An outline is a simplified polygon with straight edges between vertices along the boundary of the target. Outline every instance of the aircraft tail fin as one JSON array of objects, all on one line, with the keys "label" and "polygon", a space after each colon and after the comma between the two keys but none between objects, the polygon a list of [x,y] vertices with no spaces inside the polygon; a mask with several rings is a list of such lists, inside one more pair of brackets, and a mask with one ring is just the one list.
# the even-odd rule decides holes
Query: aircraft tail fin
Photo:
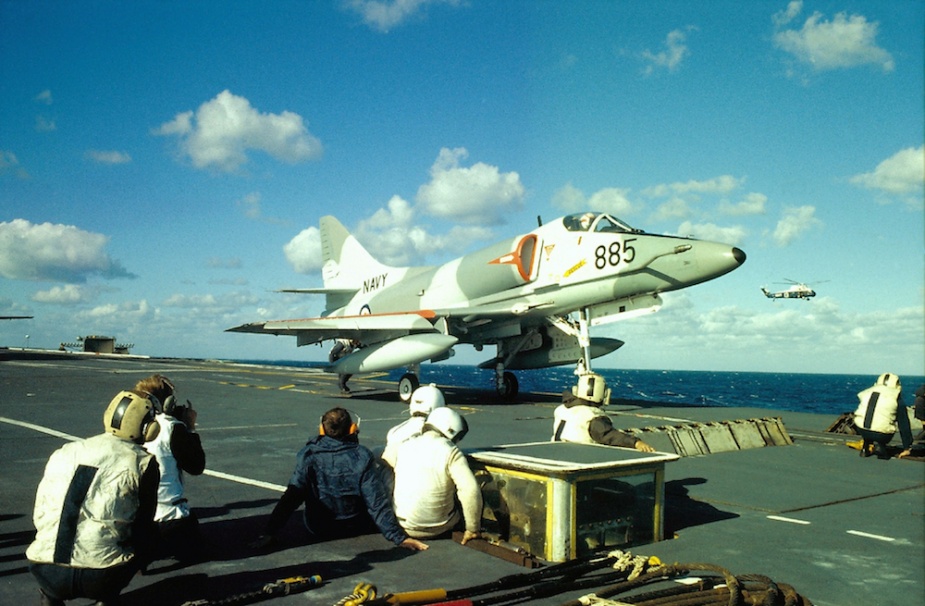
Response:
[{"label": "aircraft tail fin", "polygon": [[371,255],[355,237],[333,216],[325,216],[320,219],[320,232],[323,264],[322,273],[325,290],[355,291],[363,286],[363,281],[371,274],[382,273],[392,268],[381,263]]},{"label": "aircraft tail fin", "polygon": [[771,294],[765,287],[761,287],[761,290],[766,297],[770,297],[771,295]]}]

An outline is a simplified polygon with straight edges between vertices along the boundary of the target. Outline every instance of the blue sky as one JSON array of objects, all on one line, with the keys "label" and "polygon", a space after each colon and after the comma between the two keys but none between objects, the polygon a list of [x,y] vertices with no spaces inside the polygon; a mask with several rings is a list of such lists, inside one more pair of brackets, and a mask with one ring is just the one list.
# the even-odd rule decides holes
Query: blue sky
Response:
[{"label": "blue sky", "polygon": [[[295,339],[224,333],[223,329],[248,321],[312,316],[322,312],[323,298],[275,293],[278,288],[320,286],[317,219],[333,213],[381,260],[394,264],[439,264],[564,213],[591,208],[612,213],[646,231],[699,237],[738,245],[749,255],[745,266],[721,279],[668,295],[660,313],[603,327],[597,334],[622,338],[628,344],[601,364],[631,368],[849,373],[925,373],[925,253],[922,1],[576,2],[449,0],[273,2],[0,2],[0,315],[33,314],[34,320],[0,322],[0,345],[54,348],[83,334],[113,335],[143,355],[229,358],[323,359],[326,347],[295,348]],[[758,289],[786,279],[810,282],[820,294],[811,302],[766,300]],[[487,356],[462,346],[455,361],[476,362]]]}]

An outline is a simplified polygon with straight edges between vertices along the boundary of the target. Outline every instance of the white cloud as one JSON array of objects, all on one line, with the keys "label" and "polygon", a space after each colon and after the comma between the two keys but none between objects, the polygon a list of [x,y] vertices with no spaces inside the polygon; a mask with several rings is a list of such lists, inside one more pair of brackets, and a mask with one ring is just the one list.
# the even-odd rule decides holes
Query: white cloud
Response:
[{"label": "white cloud", "polygon": [[123,164],[131,162],[131,157],[127,152],[96,150],[88,150],[85,155],[86,158],[97,163],[110,165]]},{"label": "white cloud", "polygon": [[772,20],[777,27],[782,27],[788,24],[802,12],[802,0],[792,0],[784,11],[779,12],[772,16]]},{"label": "white cloud", "polygon": [[247,151],[252,150],[262,151],[277,159],[292,163],[320,157],[322,153],[322,146],[319,140],[309,132],[301,116],[288,110],[278,114],[260,113],[244,98],[225,90],[209,101],[201,105],[195,112],[189,111],[177,114],[174,119],[163,124],[152,132],[157,135],[179,137],[181,154],[188,156],[196,168],[209,168],[227,172],[235,171],[248,161]]},{"label": "white cloud", "polygon": [[[783,29],[775,33],[774,40],[776,46],[796,58],[799,62],[810,65],[816,72],[871,64],[880,66],[883,71],[892,72],[896,65],[890,53],[878,46],[876,40],[879,24],[875,22],[870,22],[862,15],[849,15],[844,12],[839,13],[830,21],[826,21],[821,13],[815,12],[804,23],[801,29]],[[787,25],[797,17],[802,9],[802,2],[791,2],[785,12],[775,14],[773,20],[779,28]]]},{"label": "white cloud", "polygon": [[52,105],[53,101],[53,97],[51,92],[48,88],[36,95],[33,100],[38,103],[45,105]]},{"label": "white cloud", "polygon": [[74,226],[48,223],[34,224],[22,219],[15,219],[9,222],[0,223],[0,276],[11,279],[60,281],[67,282],[83,282],[91,275],[99,275],[106,278],[125,277],[136,277],[124,269],[120,263],[111,259],[104,249],[110,239],[106,236],[82,230]]},{"label": "white cloud", "polygon": [[253,219],[259,219],[261,216],[261,196],[259,192],[252,192],[245,195],[242,199],[237,202],[238,207],[242,209],[246,217]]},{"label": "white cloud", "polygon": [[784,246],[788,245],[801,235],[814,227],[821,226],[822,222],[815,217],[815,206],[801,206],[799,207],[789,207],[785,208],[772,236],[775,243],[779,246]]},{"label": "white cloud", "polygon": [[689,221],[685,221],[678,228],[677,234],[681,236],[724,243],[732,245],[739,245],[743,242],[746,235],[746,231],[743,227],[739,226],[722,227],[712,223],[703,223],[695,224]]},{"label": "white cloud", "polygon": [[462,223],[489,225],[504,223],[507,215],[520,209],[526,192],[517,172],[501,173],[497,167],[480,162],[467,168],[460,166],[460,161],[468,157],[468,152],[463,148],[450,149],[442,148],[430,171],[432,181],[419,187],[416,198],[417,209],[428,214]]},{"label": "white cloud", "polygon": [[[620,353],[635,367],[666,368],[701,370],[754,370],[758,357],[765,372],[859,373],[876,375],[886,369],[899,373],[921,372],[923,353],[921,336],[925,330],[925,308],[915,306],[860,312],[842,310],[832,298],[818,297],[809,302],[798,301],[790,305],[766,301],[766,306],[755,310],[732,305],[709,306],[702,296],[689,291],[664,294],[665,305],[659,313],[619,324],[617,336],[627,341]],[[794,363],[793,351],[812,352]],[[844,327],[866,327],[860,330],[849,330]],[[753,296],[764,299],[756,288]],[[852,351],[847,360],[844,351]]]},{"label": "white cloud", "polygon": [[[424,264],[428,255],[449,253],[460,254],[471,249],[474,242],[487,240],[493,234],[489,228],[478,226],[453,226],[447,234],[433,234],[425,227],[415,222],[420,218],[420,214],[411,203],[396,195],[391,198],[385,207],[379,209],[369,217],[360,221],[353,234],[375,259],[387,265],[398,267]],[[284,246],[285,257],[297,273],[319,273],[323,265],[319,229],[309,226]]]},{"label": "white cloud", "polygon": [[38,115],[40,116],[36,116],[35,127],[36,132],[52,132],[57,129],[55,121],[44,116]]},{"label": "white cloud", "polygon": [[78,314],[76,319],[106,319],[108,326],[113,326],[132,321],[137,321],[150,315],[153,311],[145,299],[137,302],[133,301],[126,301],[119,303],[114,303],[104,304]]},{"label": "white cloud", "polygon": [[586,198],[583,192],[571,183],[568,183],[554,193],[551,202],[557,208],[565,212],[570,213],[579,212],[587,209],[587,203]]},{"label": "white cloud", "polygon": [[885,194],[901,197],[911,205],[919,207],[922,203],[922,194],[925,183],[925,145],[917,148],[906,148],[879,163],[872,172],[859,174],[851,178],[851,183],[870,189],[877,190]]},{"label": "white cloud", "polygon": [[765,209],[767,201],[767,196],[760,193],[753,192],[746,195],[744,199],[736,203],[724,202],[720,204],[719,211],[724,214],[735,216],[758,215],[765,214]]},{"label": "white cloud", "polygon": [[[431,169],[431,181],[418,189],[417,204],[412,204],[397,194],[369,217],[359,222],[354,235],[376,259],[387,265],[404,266],[422,264],[427,255],[446,252],[461,253],[471,248],[472,243],[492,237],[492,230],[482,225],[495,225],[504,222],[505,215],[520,209],[525,192],[517,173],[502,173],[495,167],[479,162],[468,168],[458,166],[460,161],[467,156],[466,150],[443,148]],[[308,227],[283,247],[286,259],[297,273],[317,273],[322,267],[320,232],[317,227]],[[424,215],[438,216],[469,225],[456,225],[445,235],[434,235],[417,222]]]},{"label": "white cloud", "polygon": [[248,219],[274,225],[290,225],[290,221],[276,217],[264,215],[262,204],[262,195],[258,192],[250,192],[234,203],[243,213]]},{"label": "white cloud", "polygon": [[644,194],[651,197],[661,197],[673,194],[682,195],[695,194],[726,194],[739,188],[744,184],[745,178],[737,178],[730,175],[722,175],[706,180],[690,180],[686,182],[676,182],[668,184],[661,184],[649,187],[643,190]]},{"label": "white cloud", "polygon": [[611,187],[602,189],[592,194],[589,200],[589,204],[590,208],[611,214],[619,217],[632,213],[634,209],[632,202],[628,199],[629,189],[615,188]]},{"label": "white cloud", "polygon": [[414,217],[409,203],[397,196],[393,196],[386,209],[381,208],[368,219],[361,221],[356,230],[356,236],[377,260],[388,265],[397,266],[408,266],[422,263],[424,255],[423,246],[427,246],[430,252],[439,251],[441,244],[436,237],[430,235],[423,226],[414,224]]},{"label": "white cloud", "polygon": [[30,174],[21,166],[17,157],[13,152],[6,150],[0,150],[0,176],[10,174],[22,179],[28,179]]},{"label": "white cloud", "polygon": [[417,13],[421,11],[427,6],[433,4],[442,4],[457,5],[459,0],[345,0],[346,7],[360,15],[365,23],[373,29],[385,33],[394,27],[402,24]]},{"label": "white cloud", "polygon": [[320,272],[322,265],[320,230],[314,226],[304,229],[282,248],[287,260],[296,272],[305,274],[310,273]]},{"label": "white cloud", "polygon": [[74,284],[67,284],[63,286],[55,286],[48,290],[36,292],[32,297],[32,300],[40,303],[61,304],[68,305],[83,302],[89,299],[89,293],[81,286]]},{"label": "white cloud", "polygon": [[397,266],[421,265],[428,255],[447,253],[461,254],[471,249],[474,242],[486,240],[492,236],[492,230],[481,226],[453,226],[447,234],[431,234],[424,226],[414,223],[418,217],[416,208],[399,196],[393,196],[385,208],[381,208],[369,218],[361,221],[356,230],[355,235],[367,248],[374,257],[385,264]]},{"label": "white cloud", "polygon": [[[677,71],[682,61],[690,54],[686,44],[687,34],[683,31],[679,29],[670,32],[667,36],[664,45],[665,49],[657,53],[646,50],[641,53],[642,58],[648,63],[644,71],[647,76],[652,73],[658,68],[663,68],[671,72]],[[693,31],[697,29],[695,26],[688,26],[685,31]]]},{"label": "white cloud", "polygon": [[680,219],[685,218],[691,215],[691,211],[690,204],[684,199],[677,197],[676,196],[659,205],[655,213],[652,218],[656,221],[665,221],[673,219]]},{"label": "white cloud", "polygon": [[601,189],[588,197],[579,189],[568,183],[553,194],[552,204],[564,212],[571,213],[590,210],[608,213],[618,217],[629,215],[637,210],[629,198],[630,189],[610,187]]},{"label": "white cloud", "polygon": [[[736,177],[726,174],[703,180],[693,180],[653,185],[642,190],[642,194],[653,199],[668,198],[665,202],[660,203],[652,219],[658,221],[685,218],[692,215],[703,197],[725,196],[741,188],[745,181],[744,177]],[[766,197],[757,193],[750,193],[739,203],[733,204],[726,200],[720,201],[719,210],[722,214],[732,215],[758,214],[759,210],[763,213],[763,207]]]},{"label": "white cloud", "polygon": [[236,257],[228,258],[212,257],[207,260],[207,267],[215,269],[238,269],[242,268],[243,264],[240,258]]}]

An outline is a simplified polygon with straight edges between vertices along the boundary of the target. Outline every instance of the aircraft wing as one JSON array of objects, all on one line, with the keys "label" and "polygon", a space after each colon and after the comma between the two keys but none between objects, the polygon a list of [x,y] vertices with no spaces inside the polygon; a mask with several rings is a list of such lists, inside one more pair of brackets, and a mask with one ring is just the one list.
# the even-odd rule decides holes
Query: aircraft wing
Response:
[{"label": "aircraft wing", "polygon": [[421,311],[404,313],[348,316],[335,316],[250,323],[227,329],[227,332],[238,332],[296,336],[300,346],[337,338],[355,338],[365,345],[371,345],[410,334],[438,332],[431,320],[435,318],[433,312]]}]

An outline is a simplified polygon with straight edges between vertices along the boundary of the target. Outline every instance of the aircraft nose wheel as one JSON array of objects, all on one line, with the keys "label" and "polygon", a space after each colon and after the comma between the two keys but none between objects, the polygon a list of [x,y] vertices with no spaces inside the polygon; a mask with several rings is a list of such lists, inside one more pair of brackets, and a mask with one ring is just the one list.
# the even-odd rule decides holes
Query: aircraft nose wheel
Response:
[{"label": "aircraft nose wheel", "polygon": [[412,373],[405,373],[400,379],[398,385],[398,389],[401,400],[407,402],[409,401],[413,392],[419,387],[419,381],[416,375]]},{"label": "aircraft nose wheel", "polygon": [[501,378],[497,383],[497,392],[501,399],[507,401],[513,401],[517,396],[519,389],[519,385],[516,377],[517,376],[510,372],[504,372]]}]

